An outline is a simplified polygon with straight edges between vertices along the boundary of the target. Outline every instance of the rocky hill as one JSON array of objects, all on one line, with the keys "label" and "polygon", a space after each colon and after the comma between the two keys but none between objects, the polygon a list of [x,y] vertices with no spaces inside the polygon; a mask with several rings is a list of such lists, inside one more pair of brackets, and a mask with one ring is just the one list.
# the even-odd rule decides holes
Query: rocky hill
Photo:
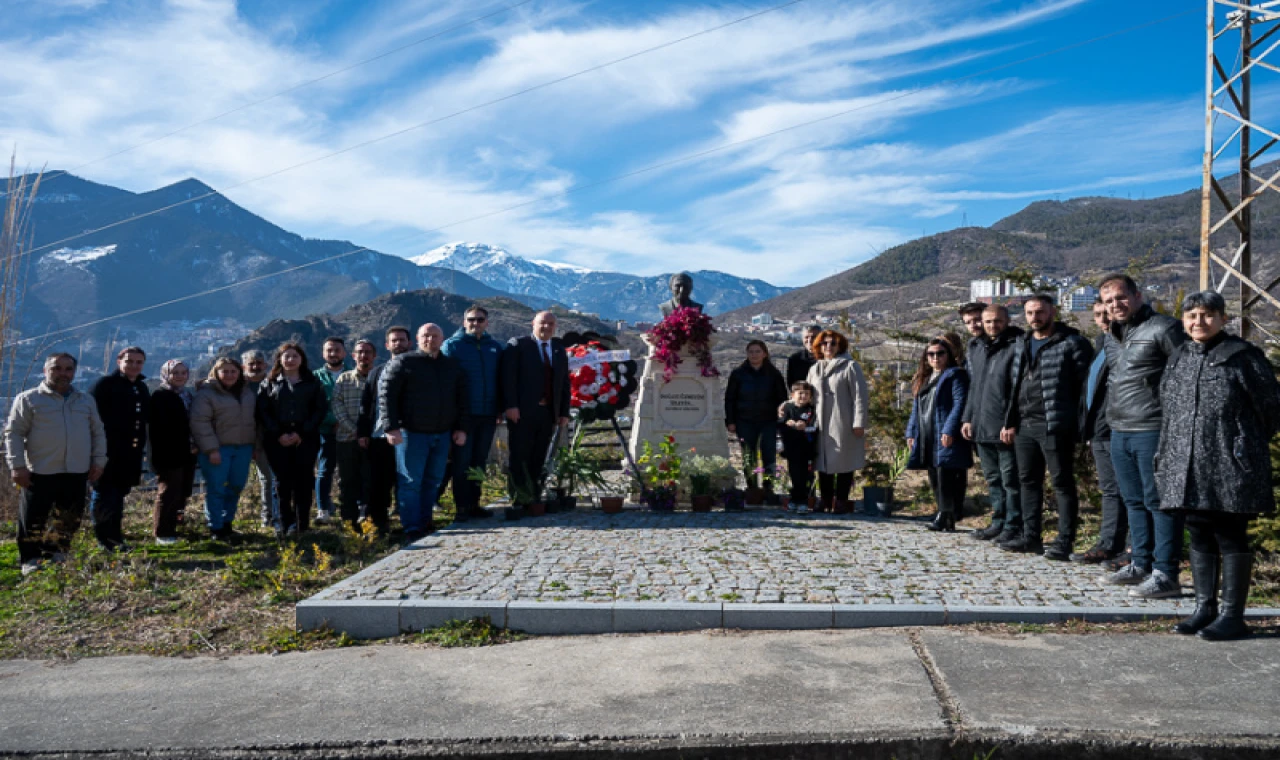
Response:
[{"label": "rocky hill", "polygon": [[[415,334],[418,326],[428,322],[438,323],[449,337],[460,327],[465,310],[475,302],[483,306],[489,311],[489,332],[500,341],[529,334],[535,310],[509,297],[467,298],[438,289],[429,289],[383,295],[333,315],[323,314],[297,319],[274,320],[253,331],[240,341],[221,350],[219,354],[237,356],[246,349],[261,349],[269,353],[285,341],[298,341],[302,343],[312,364],[316,364],[323,341],[330,336],[344,337],[349,348],[360,338],[371,340],[378,347],[380,359],[385,359],[384,332],[391,325],[405,325]],[[611,325],[594,319],[556,309],[559,336],[571,331],[594,331],[603,335],[616,335]],[[638,338],[633,334],[621,337],[623,345],[637,352],[641,347]]]}]

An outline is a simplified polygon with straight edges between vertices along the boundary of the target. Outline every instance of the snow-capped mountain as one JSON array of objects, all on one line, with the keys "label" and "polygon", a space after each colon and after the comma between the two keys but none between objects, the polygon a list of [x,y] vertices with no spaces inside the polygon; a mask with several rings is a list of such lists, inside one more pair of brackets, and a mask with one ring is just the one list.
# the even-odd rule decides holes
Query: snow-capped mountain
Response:
[{"label": "snow-capped mountain", "polygon": [[[199,180],[189,179],[149,192],[135,193],[50,170],[34,202],[32,221],[34,243],[21,319],[24,332],[33,336],[129,313],[129,317],[97,324],[96,331],[143,327],[167,320],[227,318],[250,324],[317,313],[334,313],[384,293],[435,287],[467,297],[494,297],[504,293],[456,270],[415,264],[399,257],[368,250],[346,256],[358,246],[346,241],[307,239],[281,228],[216,194]],[[546,305],[546,301],[526,296],[516,296],[534,306]],[[213,293],[184,300],[185,296],[209,291]],[[106,227],[102,231],[82,236],[83,231]],[[110,226],[135,216],[137,221]],[[136,311],[163,302],[164,307]]]},{"label": "snow-capped mountain", "polygon": [[[515,294],[551,299],[587,313],[594,313],[605,319],[651,320],[659,317],[658,304],[669,299],[669,274],[646,277],[614,272],[600,271],[554,262],[527,260],[500,247],[481,243],[455,242],[429,251],[410,260],[419,265],[441,267],[464,273],[496,289]],[[779,287],[760,280],[741,278],[718,271],[692,271],[695,284],[694,296],[712,316],[786,293],[790,288]]]}]

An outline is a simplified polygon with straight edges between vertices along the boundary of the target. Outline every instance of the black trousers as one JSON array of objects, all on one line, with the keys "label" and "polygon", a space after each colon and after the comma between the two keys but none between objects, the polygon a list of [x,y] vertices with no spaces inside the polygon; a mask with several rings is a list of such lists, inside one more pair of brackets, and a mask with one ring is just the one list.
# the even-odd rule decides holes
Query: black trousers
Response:
[{"label": "black trousers", "polygon": [[792,485],[790,493],[791,502],[798,505],[806,502],[813,483],[814,476],[812,471],[813,457],[806,455],[799,456],[786,456],[788,471]]},{"label": "black trousers", "polygon": [[941,468],[932,467],[927,470],[931,487],[933,491],[937,508],[940,513],[949,514],[960,517],[964,501],[967,482],[967,470],[963,469]]},{"label": "black trousers", "polygon": [[535,499],[540,498],[545,480],[544,466],[547,453],[556,430],[556,421],[550,407],[541,405],[529,410],[522,410],[519,423],[508,423],[510,452],[510,478],[514,484],[534,495]]},{"label": "black trousers", "polygon": [[1215,555],[1246,553],[1253,553],[1247,533],[1251,521],[1256,515],[1203,511],[1186,511],[1185,524],[1189,532],[1192,550],[1202,554]]},{"label": "black trousers", "polygon": [[371,466],[368,450],[360,447],[357,441],[337,441],[337,458],[340,492],[339,496],[340,502],[339,507],[341,520],[355,527],[367,511]]},{"label": "black trousers", "polygon": [[[80,524],[85,508],[87,473],[65,473],[44,475],[31,473],[31,486],[21,490],[18,519],[18,545],[20,562],[49,558],[55,553],[69,551],[72,539]],[[45,531],[51,515],[52,519],[51,540]]]},{"label": "black trousers", "polygon": [[828,501],[834,500],[847,501],[849,497],[853,482],[853,472],[831,473],[820,472],[818,476],[820,493],[823,500]]},{"label": "black trousers", "polygon": [[467,436],[465,445],[452,447],[452,487],[456,511],[460,516],[478,510],[482,492],[481,484],[470,480],[467,472],[474,467],[485,468],[496,432],[497,423],[495,417],[468,415],[463,418],[463,429]]},{"label": "black trousers", "polygon": [[397,476],[395,448],[388,443],[385,437],[375,437],[370,439],[370,445],[367,451],[369,464],[368,493],[365,516],[381,531],[385,532],[388,527],[393,495],[397,484]]},{"label": "black trousers", "polygon": [[304,435],[299,445],[286,447],[273,440],[266,442],[265,447],[269,462],[276,480],[279,503],[281,528],[285,530],[294,525],[299,532],[308,531],[310,524],[310,515],[316,479],[315,467],[320,447],[319,434]]},{"label": "black trousers", "polygon": [[1019,473],[1023,522],[1023,535],[1029,540],[1038,542],[1042,540],[1044,481],[1047,470],[1054,491],[1058,514],[1058,542],[1067,545],[1074,543],[1078,521],[1078,493],[1074,473],[1074,453],[1076,441],[1074,434],[1049,434],[1025,424],[1016,435],[1014,444]]}]

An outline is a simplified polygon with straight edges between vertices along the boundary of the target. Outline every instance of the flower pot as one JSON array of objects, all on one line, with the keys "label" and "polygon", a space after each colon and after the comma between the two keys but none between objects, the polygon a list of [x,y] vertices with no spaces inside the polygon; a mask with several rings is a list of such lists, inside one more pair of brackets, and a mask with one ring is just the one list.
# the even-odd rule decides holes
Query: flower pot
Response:
[{"label": "flower pot", "polygon": [[691,497],[692,512],[710,512],[715,500],[713,496],[709,495],[696,495]]},{"label": "flower pot", "polygon": [[747,488],[745,496],[746,504],[750,506],[759,506],[763,504],[765,499],[765,493],[764,489],[756,487],[757,488]]},{"label": "flower pot", "polygon": [[722,497],[722,501],[726,512],[739,512],[744,510],[745,506],[745,500],[743,492],[735,489],[724,492]]},{"label": "flower pot", "polygon": [[559,498],[558,505],[562,510],[572,510],[577,508],[577,497],[572,495],[564,495]]},{"label": "flower pot", "polygon": [[868,486],[863,488],[863,513],[880,516],[888,516],[892,514],[894,505],[894,489],[890,487]]},{"label": "flower pot", "polygon": [[786,494],[778,494],[778,504],[781,509],[786,510],[790,507],[790,496]]},{"label": "flower pot", "polygon": [[623,511],[624,498],[616,496],[602,496],[600,499],[600,504],[603,512],[607,514],[617,514]]},{"label": "flower pot", "polygon": [[849,500],[839,499],[835,499],[833,506],[833,514],[849,514],[852,510],[852,504]]},{"label": "flower pot", "polygon": [[818,503],[818,496],[812,495],[807,497],[807,507],[812,511],[816,511]]},{"label": "flower pot", "polygon": [[532,517],[538,517],[546,514],[546,504],[543,502],[536,502],[526,506],[526,513]]}]

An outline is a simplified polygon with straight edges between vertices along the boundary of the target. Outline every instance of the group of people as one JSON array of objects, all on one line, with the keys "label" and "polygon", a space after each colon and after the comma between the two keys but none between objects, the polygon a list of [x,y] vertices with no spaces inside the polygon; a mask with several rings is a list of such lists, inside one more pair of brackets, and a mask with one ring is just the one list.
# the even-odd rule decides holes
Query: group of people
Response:
[{"label": "group of people", "polygon": [[[378,365],[377,346],[365,339],[356,341],[349,356],[344,338],[330,337],[322,343],[322,366],[313,370],[303,345],[289,341],[276,348],[270,364],[262,350],[217,359],[204,380],[192,383],[191,368],[178,359],[163,363],[160,386],[151,391],[143,374],[146,352],[135,345],[118,352],[116,369],[85,393],[72,386],[79,363],[70,353],[56,353],[45,359],[42,383],[14,399],[4,434],[7,461],[20,494],[17,546],[24,575],[46,562],[64,560],[83,516],[87,491],[94,536],[106,551],[127,549],[123,527],[124,502],[150,465],[156,484],[152,531],[157,544],[174,544],[199,470],[205,484],[204,519],[213,538],[236,541],[233,521],[253,463],[257,468],[263,523],[283,538],[309,530],[314,498],[317,524],[337,518],[354,528],[387,532],[393,497],[409,541],[433,531],[432,512],[447,477],[451,474],[457,522],[489,516],[480,506],[480,485],[471,475],[486,464],[500,418],[508,425],[514,494],[540,494],[546,457],[558,428],[569,423],[569,363],[552,312],[537,313],[529,335],[501,344],[487,333],[488,312],[478,304],[465,311],[462,327],[448,340],[437,323],[421,325],[413,351],[409,328],[394,325],[384,332],[388,361]],[[340,484],[337,511],[331,495],[335,470]]]},{"label": "group of people", "polygon": [[[1049,560],[1101,564],[1107,583],[1131,587],[1130,596],[1149,599],[1179,597],[1184,527],[1190,534],[1190,563],[1196,600],[1195,614],[1176,625],[1177,632],[1219,641],[1248,635],[1244,615],[1254,557],[1247,536],[1251,519],[1274,510],[1269,442],[1280,427],[1280,383],[1261,349],[1223,330],[1228,322],[1224,298],[1209,290],[1185,297],[1179,319],[1156,312],[1132,278],[1118,273],[1102,279],[1092,317],[1101,334],[1092,342],[1060,319],[1053,298],[1036,293],[1021,305],[1026,329],[1013,326],[1008,306],[971,302],[958,310],[970,339],[951,332],[927,341],[910,384],[912,406],[905,433],[909,469],[926,470],[937,508],[928,528],[953,533],[965,502],[968,472],[977,458],[990,494],[991,524],[967,535],[1009,552],[1039,555]],[[764,473],[774,472],[776,442],[780,436],[792,484],[791,507],[802,513],[816,472],[819,510],[846,513],[853,472],[864,467],[868,385],[842,334],[813,327],[804,330],[804,348],[787,359],[785,380],[761,340],[748,343],[746,360],[729,375],[725,399],[726,425],[750,457],[758,453]],[[1093,546],[1076,552],[1079,509],[1076,457],[1079,445],[1087,447],[1095,465],[1103,510],[1099,536]],[[1045,545],[1043,522],[1046,475],[1058,511],[1056,538]]]},{"label": "group of people", "polygon": [[[928,469],[938,508],[930,528],[952,532],[964,498],[966,475],[976,449],[993,510],[990,526],[969,534],[1009,552],[1038,554],[1049,560],[1102,564],[1107,583],[1130,586],[1130,596],[1153,599],[1181,596],[1180,570],[1184,528],[1190,533],[1190,564],[1196,600],[1195,614],[1176,625],[1177,632],[1219,641],[1248,635],[1244,615],[1254,557],[1247,536],[1250,519],[1274,510],[1269,447],[1280,424],[1280,383],[1262,350],[1224,330],[1228,321],[1224,299],[1212,290],[1190,294],[1181,303],[1181,320],[1156,312],[1129,275],[1112,275],[1102,279],[1092,316],[1101,333],[1092,343],[1059,319],[1051,297],[1030,296],[1022,306],[1027,330],[1012,326],[1006,306],[973,303],[959,309],[970,338],[966,348],[947,335],[928,342],[912,384],[913,408],[907,434],[912,466]],[[1075,456],[1079,445],[1087,446],[1095,465],[1103,514],[1097,543],[1081,552],[1074,551],[1080,513]],[[1045,475],[1052,486],[1058,520],[1056,539],[1046,545],[1042,542]]]}]

